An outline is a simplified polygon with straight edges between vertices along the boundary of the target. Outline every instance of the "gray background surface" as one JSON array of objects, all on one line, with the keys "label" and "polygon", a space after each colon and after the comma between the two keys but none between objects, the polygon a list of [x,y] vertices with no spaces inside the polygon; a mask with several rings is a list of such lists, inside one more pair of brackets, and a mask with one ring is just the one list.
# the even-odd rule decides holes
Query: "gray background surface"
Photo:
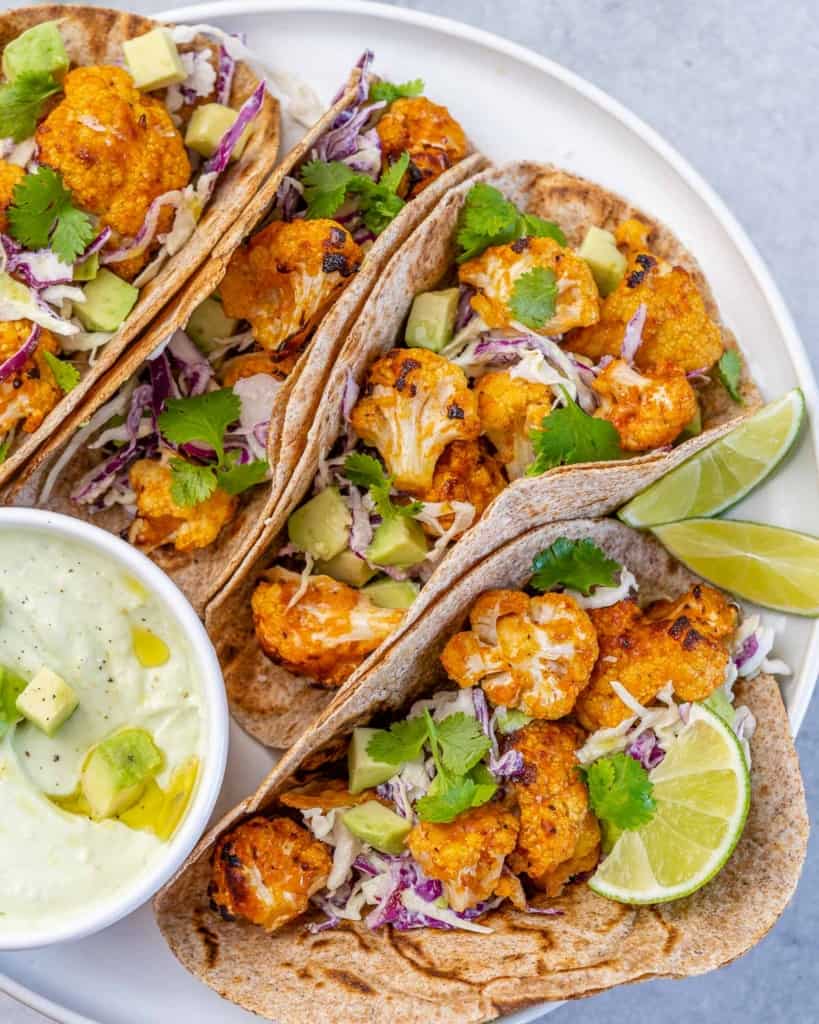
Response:
[{"label": "gray background surface", "polygon": [[[819,369],[819,60],[819,4],[812,0],[582,0],[573,4],[551,0],[392,0],[393,4],[460,19],[522,43],[567,66],[620,100],[667,138],[719,192],[756,243],[782,291],[810,353],[815,371]],[[607,1024],[614,1020],[644,1021],[796,1024],[819,1020],[819,904],[819,841],[814,834],[797,896],[772,934],[739,962],[711,975],[674,982],[655,982],[622,989],[561,1008],[548,1018],[550,1023]],[[819,797],[819,701],[814,701],[797,741],[811,809]],[[6,1003],[0,995],[0,1020],[12,1024],[34,1024],[40,1017]],[[169,0],[108,0],[108,6],[128,6],[146,13],[170,7]]]}]

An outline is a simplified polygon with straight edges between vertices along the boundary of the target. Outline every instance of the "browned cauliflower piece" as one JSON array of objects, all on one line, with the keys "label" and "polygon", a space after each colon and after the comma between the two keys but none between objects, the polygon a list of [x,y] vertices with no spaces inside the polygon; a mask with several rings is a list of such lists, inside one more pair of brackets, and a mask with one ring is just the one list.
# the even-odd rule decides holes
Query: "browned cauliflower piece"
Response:
[{"label": "browned cauliflower piece", "polygon": [[519,828],[517,818],[499,803],[486,803],[460,815],[450,823],[419,822],[407,836],[407,844],[413,856],[427,876],[443,883],[445,896],[452,910],[461,912],[489,899],[497,892],[506,858],[515,848]]},{"label": "browned cauliflower piece", "polygon": [[6,210],[12,202],[14,188],[25,175],[26,171],[22,167],[0,160],[0,231],[6,232],[8,225]]},{"label": "browned cauliflower piece", "polygon": [[326,884],[333,863],[327,847],[303,827],[286,817],[269,819],[257,815],[223,834],[214,847],[208,893],[211,908],[229,921],[242,917],[271,933],[308,910],[310,897]]},{"label": "browned cauliflower piece", "polygon": [[643,303],[648,313],[642,333],[642,342],[634,359],[641,370],[669,361],[685,371],[708,370],[720,357],[724,348],[720,329],[710,317],[695,280],[687,270],[660,260],[651,254],[647,245],[648,228],[636,219],[622,222],[615,232],[618,243],[626,252],[629,262],[623,279],[615,290],[603,300],[599,322],[572,332],[566,340],[566,347],[598,362],[603,355],[619,356],[626,326]]},{"label": "browned cauliflower piece", "polygon": [[481,685],[492,704],[518,708],[530,716],[555,720],[570,713],[581,690],[587,685],[598,654],[597,637],[589,616],[570,595],[546,594],[531,598],[520,590],[485,591],[470,609],[470,630],[453,635],[440,656],[446,673],[462,687]]},{"label": "browned cauliflower piece", "polygon": [[531,431],[540,428],[544,417],[551,413],[553,402],[552,391],[547,385],[512,376],[509,370],[493,370],[476,380],[475,390],[482,433],[493,443],[511,481],[520,478],[534,459],[534,451],[531,439]]},{"label": "browned cauliflower piece", "polygon": [[249,321],[254,338],[262,348],[271,353],[285,372],[289,371],[327,310],[336,300],[358,270],[364,256],[348,231],[335,221],[326,219],[299,219],[288,222],[275,221],[254,235],[234,252],[220,287],[224,311],[229,316]]},{"label": "browned cauliflower piece", "polygon": [[[36,134],[40,162],[58,171],[80,207],[96,215],[115,232],[109,247],[116,248],[123,239],[136,236],[151,202],[166,192],[185,187],[192,173],[182,137],[162,101],[137,90],[130,75],[122,68],[111,66],[83,66],[70,71],[64,78],[64,98],[38,126]],[[117,275],[132,278],[151,256],[148,250],[143,255],[112,265]],[[155,237],[169,230],[173,219],[173,208],[168,206],[161,211]]]},{"label": "browned cauliflower piece", "polygon": [[459,281],[478,289],[471,301],[472,307],[490,328],[512,328],[516,317],[509,305],[518,279],[536,268],[552,270],[557,280],[558,291],[554,316],[538,328],[539,334],[558,335],[578,326],[596,323],[600,314],[597,288],[586,261],[548,237],[522,238],[509,244],[489,247],[480,255],[462,264],[459,269]]},{"label": "browned cauliflower piece", "polygon": [[592,387],[600,399],[600,405],[595,413],[595,417],[607,419],[619,432],[622,449],[638,452],[647,451],[672,443],[696,414],[698,408],[697,397],[683,370],[676,366],[667,363],[639,372],[619,358],[609,363],[593,382]]},{"label": "browned cauliflower piece", "polygon": [[609,607],[592,610],[590,614],[597,631],[600,654],[589,684],[578,699],[575,710],[582,725],[590,731],[615,726],[633,714],[612,689],[612,681],[618,682],[643,705],[649,705],[664,686],[671,682],[675,694],[684,701],[704,699],[724,682],[729,656],[729,640],[737,626],[737,611],[717,590],[698,583],[677,602],[659,602],[643,613],[633,600],[623,601]]},{"label": "browned cauliflower piece", "polygon": [[[464,502],[472,504],[475,510],[475,522],[480,517],[491,502],[506,487],[506,481],[500,464],[483,443],[479,441],[456,441],[449,444],[437,461],[431,487],[419,496],[426,502],[437,503]],[[443,528],[448,529],[452,522],[453,516],[442,516],[440,521]]]},{"label": "browned cauliflower piece", "polygon": [[[62,393],[45,358],[46,352],[56,355],[58,351],[58,342],[47,330],[41,330],[36,350],[26,361],[19,372],[13,374],[0,383],[0,438],[19,424],[25,433],[32,433],[39,427],[45,417],[59,403]],[[0,322],[0,363],[6,362],[27,341],[33,325],[25,320]]]},{"label": "browned cauliflower piece", "polygon": [[533,721],[513,736],[512,746],[522,754],[525,766],[523,778],[512,785],[513,796],[518,808],[520,827],[516,848],[509,858],[510,866],[515,873],[528,875],[534,885],[551,896],[558,896],[564,884],[574,875],[594,868],[599,855],[599,827],[589,808],[588,793],[577,769],[576,750],[584,743],[585,735],[573,724]]},{"label": "browned cauliflower piece", "polygon": [[264,652],[274,661],[327,687],[338,687],[371,652],[377,648],[401,622],[405,612],[376,606],[362,592],[322,574],[310,576],[303,594],[299,597],[300,576],[275,566],[257,586],[251,600],[256,636]]},{"label": "browned cauliflower piece", "polygon": [[445,107],[434,103],[424,96],[396,99],[377,123],[376,129],[381,142],[382,156],[382,170],[386,170],[406,152],[410,155],[409,167],[398,193],[407,198],[414,197],[435,179],[464,158],[468,152],[468,143],[462,128]]},{"label": "browned cauliflower piece", "polygon": [[255,351],[240,355],[225,361],[219,372],[219,379],[223,387],[231,387],[240,380],[260,373],[280,379],[284,378],[290,367],[285,370],[281,362],[276,360],[267,351]]},{"label": "browned cauliflower piece", "polygon": [[238,498],[218,488],[205,501],[189,506],[178,506],[171,496],[172,476],[170,468],[162,462],[145,459],[134,462],[129,472],[130,485],[136,494],[137,515],[130,527],[129,541],[147,552],[166,544],[172,544],[177,551],[188,551],[206,547],[215,541],[223,528],[234,516],[238,507]]},{"label": "browned cauliflower piece", "polygon": [[436,463],[448,445],[455,441],[475,441],[480,431],[475,395],[469,388],[464,371],[439,355],[423,348],[409,350],[398,347],[374,362],[369,369],[363,395],[352,410],[351,423],[359,438],[379,451],[398,488],[414,494],[423,494],[432,487]]}]

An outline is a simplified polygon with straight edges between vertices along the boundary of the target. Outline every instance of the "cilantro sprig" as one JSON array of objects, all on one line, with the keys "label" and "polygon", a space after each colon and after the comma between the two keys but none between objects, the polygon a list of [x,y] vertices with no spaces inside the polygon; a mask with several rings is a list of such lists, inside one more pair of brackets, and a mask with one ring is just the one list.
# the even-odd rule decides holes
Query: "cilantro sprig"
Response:
[{"label": "cilantro sprig", "polygon": [[717,364],[716,371],[718,378],[734,402],[744,404],[740,388],[742,369],[742,358],[735,349],[727,349],[723,354]]},{"label": "cilantro sprig", "polygon": [[566,246],[566,238],[558,225],[532,214],[523,213],[496,188],[483,182],[475,185],[469,190],[459,216],[456,240],[461,252],[456,261],[461,263],[476,257],[491,246],[507,244],[522,237],[551,237],[562,246]]},{"label": "cilantro sprig", "polygon": [[60,91],[62,87],[57,79],[49,72],[37,71],[29,71],[18,74],[14,81],[0,85],[0,137],[11,137],[16,142],[20,142],[34,134],[39,120],[47,100]]},{"label": "cilantro sprig", "polygon": [[649,822],[656,812],[656,803],[653,797],[653,785],[649,778],[649,773],[637,760],[624,753],[617,753],[594,762],[586,769],[580,769],[588,787],[591,807],[597,817],[619,829],[634,830]]},{"label": "cilantro sprig", "polygon": [[531,437],[536,458],[526,471],[527,476],[535,476],[557,466],[589,462],[616,460],[625,457],[616,428],[609,421],[587,415],[571,398],[563,387],[566,405],[553,411],[543,419],[540,429],[532,431]]},{"label": "cilantro sprig", "polygon": [[415,500],[405,505],[395,504],[390,497],[394,478],[386,474],[380,462],[373,456],[363,453],[353,452],[346,458],[343,471],[347,479],[354,485],[367,489],[380,516],[385,520],[400,517],[414,517],[423,509],[423,502]]},{"label": "cilantro sprig", "polygon": [[78,383],[80,379],[80,374],[77,368],[71,363],[60,359],[51,352],[44,351],[43,354],[47,364],[51,370],[57,384],[60,389],[66,394],[72,390]]},{"label": "cilantro sprig", "polygon": [[595,586],[609,587],[617,585],[623,567],[615,560],[608,558],[603,551],[588,538],[575,540],[565,537],[560,537],[551,545],[533,558],[533,574],[529,584],[536,589],[545,592],[559,585],[580,592],[587,597]]},{"label": "cilantro sprig", "polygon": [[409,154],[405,152],[394,163],[383,172],[378,182],[365,175],[353,171],[348,165],[338,161],[326,162],[314,159],[302,168],[301,175],[307,207],[306,216],[310,219],[332,217],[350,196],[355,197],[365,226],[375,235],[380,234],[403,208],[406,202],[396,193],[409,166]]},{"label": "cilantro sprig", "polygon": [[70,192],[65,186],[60,175],[49,167],[41,166],[33,173],[27,174],[14,186],[12,202],[8,209],[9,232],[13,238],[27,248],[38,249],[48,246],[66,263],[72,264],[94,238],[96,230],[90,216],[74,206]]},{"label": "cilantro sprig", "polygon": [[393,83],[386,81],[377,81],[372,83],[369,94],[370,101],[384,101],[390,104],[401,98],[415,97],[423,93],[424,87],[424,79],[419,78],[402,83]]},{"label": "cilantro sprig", "polygon": [[509,307],[518,321],[535,330],[541,329],[555,314],[558,290],[556,274],[550,269],[541,267],[536,267],[518,277],[515,283],[509,303]]}]

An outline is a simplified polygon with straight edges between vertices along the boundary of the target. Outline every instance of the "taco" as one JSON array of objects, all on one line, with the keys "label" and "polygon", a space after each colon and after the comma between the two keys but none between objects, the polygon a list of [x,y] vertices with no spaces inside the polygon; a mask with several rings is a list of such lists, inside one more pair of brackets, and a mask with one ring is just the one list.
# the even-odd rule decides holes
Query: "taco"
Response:
[{"label": "taco", "polygon": [[[543,526],[501,547],[461,580],[395,645],[358,688],[341,692],[327,713],[283,758],[256,792],[220,821],[154,902],[159,927],[181,963],[221,995],[270,1020],[480,1022],[544,1001],[586,996],[628,981],[699,974],[730,962],[759,941],[777,920],[795,889],[806,850],[808,826],[803,785],[778,685],[769,673],[786,669],[771,657],[772,632],[674,561],[654,539],[609,519]],[[622,863],[643,865],[618,892],[610,881]],[[716,825],[717,808],[726,797],[737,815]]]},{"label": "taco", "polygon": [[[451,191],[393,258],[352,330],[327,382],[319,416],[311,412],[312,395],[296,380],[282,420],[282,452],[303,446],[303,457],[283,488],[278,509],[208,614],[237,720],[255,736],[273,746],[286,746],[330,698],[319,690],[361,678],[387,644],[445,593],[450,583],[500,542],[542,522],[608,513],[721,433],[760,400],[695,262],[670,231],[610,192],[554,168],[531,163],[486,171]],[[734,366],[730,395],[723,383],[725,362]]]},{"label": "taco", "polygon": [[92,7],[47,5],[6,12],[0,18],[3,81],[0,85],[0,410],[0,485],[9,478],[87,397],[97,382],[200,265],[273,168],[278,150],[278,105],[245,61],[233,59],[234,46],[134,15]]},{"label": "taco", "polygon": [[279,491],[292,474],[299,448],[278,451],[278,421],[296,379],[307,394],[306,411],[317,403],[332,362],[387,259],[432,208],[441,194],[484,165],[449,112],[421,94],[421,81],[397,87],[372,75],[368,52],[331,109],[285,159],[217,245],[204,267],[35,457],[13,485],[11,501],[78,515],[126,536],[168,571],[200,611],[227,579],[276,506]]}]

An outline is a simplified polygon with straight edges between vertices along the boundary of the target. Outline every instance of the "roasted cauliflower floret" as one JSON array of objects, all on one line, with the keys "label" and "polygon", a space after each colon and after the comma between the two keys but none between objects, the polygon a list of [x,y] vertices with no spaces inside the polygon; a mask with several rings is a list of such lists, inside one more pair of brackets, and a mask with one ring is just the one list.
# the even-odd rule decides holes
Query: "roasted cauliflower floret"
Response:
[{"label": "roasted cauliflower floret", "polygon": [[462,128],[452,117],[446,107],[435,104],[424,96],[394,100],[375,127],[381,142],[383,171],[407,152],[410,158],[410,165],[399,190],[400,194],[408,198],[416,195],[439,176],[464,158],[468,152],[468,144]]},{"label": "roasted cauliflower floret", "polygon": [[26,172],[22,167],[0,160],[0,231],[6,232],[8,225],[6,210],[12,204],[14,187],[24,177]]},{"label": "roasted cauliflower floret", "polygon": [[[56,355],[58,351],[58,342],[47,330],[41,330],[36,349],[19,371],[0,382],[0,438],[19,424],[27,434],[36,431],[45,417],[59,403],[62,393],[45,358],[46,352]],[[28,338],[33,324],[25,320],[0,322],[0,365],[18,351]]]},{"label": "roasted cauliflower floret", "polygon": [[492,704],[518,708],[532,717],[555,720],[570,713],[580,692],[588,683],[598,652],[596,634],[590,618],[571,596],[564,594],[546,594],[531,598],[521,591],[497,590],[483,593],[470,609],[470,630],[456,634],[447,643],[441,655],[441,661],[447,674],[462,687],[481,685]]},{"label": "roasted cauliflower floret", "polygon": [[578,771],[576,752],[585,739],[582,731],[572,724],[534,721],[515,734],[512,744],[523,756],[525,768],[522,780],[512,783],[512,793],[518,809],[520,826],[516,848],[509,858],[510,866],[515,873],[528,875],[534,885],[551,896],[557,896],[570,876],[595,867],[599,853],[599,830],[596,820],[589,810],[588,793]]},{"label": "roasted cauliflower floret", "polygon": [[724,682],[729,656],[729,642],[737,623],[736,610],[714,589],[698,583],[687,595],[675,602],[658,602],[644,614],[634,601],[629,600],[589,612],[598,634],[600,654],[589,685],[578,699],[575,710],[580,721],[589,731],[616,726],[632,714],[610,685],[615,680],[644,705],[650,704],[665,685],[671,682],[675,695],[685,701],[704,699]]},{"label": "roasted cauliflower floret", "polygon": [[[480,517],[491,502],[507,486],[501,465],[480,441],[456,441],[449,444],[436,463],[431,487],[420,496],[425,502],[438,503],[463,502],[471,504],[475,510],[474,522]],[[447,530],[452,521],[452,516],[445,516],[440,518],[442,527]]]},{"label": "roasted cauliflower floret", "polygon": [[534,459],[534,451],[531,439],[532,430],[539,429],[543,420],[552,411],[553,399],[552,391],[547,385],[512,376],[509,370],[493,370],[478,379],[475,385],[481,431],[494,445],[511,481],[520,478]]},{"label": "roasted cauliflower floret", "polygon": [[173,479],[170,467],[159,461],[144,459],[134,463],[129,472],[130,484],[136,495],[137,514],[130,528],[129,539],[132,544],[149,551],[166,544],[172,544],[177,551],[188,551],[206,547],[215,541],[223,528],[235,515],[239,500],[218,487],[206,500],[191,506],[180,506],[172,499],[171,492]]},{"label": "roasted cauliflower floret", "polygon": [[288,222],[275,221],[254,235],[234,252],[220,287],[224,310],[227,315],[249,321],[255,339],[288,372],[325,313],[357,272],[362,260],[362,252],[348,231],[335,221],[326,219],[299,219]]},{"label": "roasted cauliflower floret", "polygon": [[378,450],[398,488],[414,494],[422,494],[432,487],[436,463],[448,445],[456,441],[475,441],[480,432],[475,395],[470,389],[464,371],[437,354],[422,348],[409,350],[399,348],[393,350],[370,366],[363,395],[352,410],[351,425],[361,439]]},{"label": "roasted cauliflower floret", "polygon": [[651,450],[672,443],[696,414],[698,408],[697,397],[684,372],[678,367],[667,363],[639,372],[621,359],[615,359],[597,376],[592,385],[601,402],[594,416],[610,421],[618,431],[621,445],[625,450],[638,452]]},{"label": "roasted cauliflower floret", "polygon": [[254,351],[246,354],[239,355],[226,361],[222,366],[219,372],[220,383],[225,387],[231,387],[240,380],[258,374],[264,374],[282,380],[291,367],[284,370],[281,362],[276,360],[267,351]]},{"label": "roasted cauliflower floret", "polygon": [[724,348],[720,330],[710,317],[694,278],[684,269],[659,260],[647,250],[647,229],[639,221],[629,220],[620,225],[615,232],[618,243],[626,252],[629,260],[626,272],[618,287],[603,300],[599,322],[572,332],[565,341],[568,349],[599,361],[604,354],[616,357],[620,354],[626,326],[642,303],[646,306],[647,314],[642,333],[642,342],[634,359],[640,370],[666,362],[672,362],[686,372],[698,369],[708,370],[720,357]]},{"label": "roasted cauliflower floret", "polygon": [[284,806],[299,810],[306,810],[316,808],[326,812],[333,809],[349,807],[378,798],[373,789],[365,790],[357,794],[349,793],[346,780],[335,778],[316,778],[302,785],[286,791],[279,796],[279,802]]},{"label": "roasted cauliflower floret", "polygon": [[423,821],[416,825],[407,837],[407,844],[413,856],[427,876],[443,883],[445,896],[451,908],[457,911],[463,911],[491,898],[496,892],[502,876],[505,859],[515,848],[519,828],[516,816],[497,803],[487,803],[459,815],[452,823],[435,823]]},{"label": "roasted cauliflower floret", "polygon": [[257,639],[264,652],[274,661],[327,687],[339,686],[371,652],[375,650],[401,622],[404,611],[376,607],[361,591],[323,575],[310,576],[303,594],[299,597],[300,576],[277,567],[266,573],[267,579],[256,586],[251,602]]},{"label": "roasted cauliflower floret", "polygon": [[281,927],[308,909],[310,897],[326,884],[333,863],[326,845],[313,837],[307,829],[284,817],[271,819],[259,816],[247,820],[222,836],[214,848],[208,892],[211,908],[227,920],[242,917],[270,932]]},{"label": "roasted cauliflower floret", "polygon": [[[39,161],[58,171],[80,207],[98,216],[115,234],[109,246],[116,248],[123,239],[135,237],[143,222],[150,203],[165,192],[183,188],[189,181],[191,170],[183,140],[162,101],[137,90],[130,75],[124,69],[112,66],[84,66],[70,71],[64,78],[64,98],[36,129]],[[147,253],[112,266],[120,276],[133,277],[149,258]],[[175,213],[169,205],[161,210],[155,237],[169,230]]]},{"label": "roasted cauliflower floret", "polygon": [[510,305],[518,279],[536,268],[551,270],[556,277],[558,289],[554,315],[537,330],[543,335],[558,335],[578,326],[596,323],[600,314],[597,288],[587,264],[569,249],[561,246],[553,239],[546,237],[526,237],[506,245],[488,247],[481,255],[462,264],[459,269],[459,280],[478,290],[471,300],[472,307],[490,328],[511,328],[517,319]]}]

